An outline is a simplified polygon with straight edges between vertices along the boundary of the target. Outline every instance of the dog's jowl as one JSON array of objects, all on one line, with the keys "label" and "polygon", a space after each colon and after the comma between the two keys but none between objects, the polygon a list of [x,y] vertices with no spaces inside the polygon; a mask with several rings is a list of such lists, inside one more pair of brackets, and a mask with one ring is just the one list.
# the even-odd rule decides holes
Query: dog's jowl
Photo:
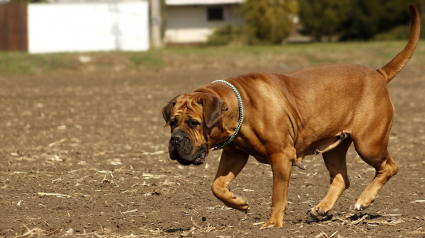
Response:
[{"label": "dog's jowl", "polygon": [[323,216],[332,208],[341,195],[350,185],[347,173],[346,154],[349,147],[353,143],[359,156],[377,171],[373,181],[367,186],[354,205],[355,210],[362,210],[370,206],[379,191],[390,178],[397,173],[398,167],[388,152],[387,147],[394,113],[387,85],[402,69],[414,52],[419,36],[420,20],[416,6],[410,5],[411,33],[406,47],[386,65],[375,71],[359,65],[339,64],[316,66],[288,74],[262,73],[250,73],[216,81],[187,94],[179,95],[166,104],[162,112],[167,125],[171,128],[169,151],[170,158],[184,165],[203,165],[210,150],[214,148],[223,150],[218,170],[212,185],[213,194],[229,207],[244,211],[248,210],[248,203],[244,198],[237,196],[228,189],[229,184],[239,173],[247,162],[249,155],[253,156],[260,162],[271,165],[273,176],[272,208],[270,218],[261,228],[282,227],[287,203],[286,199],[292,167],[296,166],[303,169],[302,160],[306,155],[322,154],[326,166],[329,171],[331,182],[327,195],[307,213],[314,217]]}]

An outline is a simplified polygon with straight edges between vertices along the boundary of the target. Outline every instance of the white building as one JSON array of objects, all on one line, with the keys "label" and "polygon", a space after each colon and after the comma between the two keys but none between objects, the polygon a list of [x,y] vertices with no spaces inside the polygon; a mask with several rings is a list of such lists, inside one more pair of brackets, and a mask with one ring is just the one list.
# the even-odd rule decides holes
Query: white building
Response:
[{"label": "white building", "polygon": [[44,3],[28,4],[28,52],[33,53],[71,52],[88,51],[108,51],[113,50],[136,51],[144,51],[149,49],[149,4],[147,0],[123,1],[112,0],[114,1],[93,1],[89,2],[63,1],[59,1],[52,3]]},{"label": "white building", "polygon": [[164,39],[164,43],[173,43],[177,44],[192,43],[198,43],[207,41],[208,36],[213,32],[216,27],[232,24],[233,25],[242,25],[242,20],[237,11],[237,6],[245,0],[166,0],[166,27]]}]

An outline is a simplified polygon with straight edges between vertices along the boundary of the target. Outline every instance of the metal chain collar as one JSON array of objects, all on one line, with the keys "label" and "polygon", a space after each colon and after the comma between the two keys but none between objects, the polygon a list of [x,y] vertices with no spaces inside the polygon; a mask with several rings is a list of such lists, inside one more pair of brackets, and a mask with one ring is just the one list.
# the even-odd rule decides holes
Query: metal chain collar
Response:
[{"label": "metal chain collar", "polygon": [[235,86],[234,86],[230,83],[224,80],[216,80],[211,83],[215,83],[218,82],[223,83],[230,87],[235,94],[237,98],[238,102],[239,110],[239,120],[238,125],[233,134],[227,141],[222,144],[215,147],[214,146],[214,150],[218,150],[231,143],[238,133],[242,125],[242,123],[244,119],[244,108],[242,98]]}]

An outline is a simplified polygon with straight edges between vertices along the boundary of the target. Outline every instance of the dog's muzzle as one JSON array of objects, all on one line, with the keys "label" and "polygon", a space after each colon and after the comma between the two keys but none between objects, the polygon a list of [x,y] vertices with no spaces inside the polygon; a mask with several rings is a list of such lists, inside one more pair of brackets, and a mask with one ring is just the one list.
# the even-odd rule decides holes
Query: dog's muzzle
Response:
[{"label": "dog's muzzle", "polygon": [[[169,146],[169,155],[172,160],[177,160],[180,164],[185,165],[191,165],[189,164],[199,165],[204,164],[207,150],[207,146],[205,145],[200,146],[198,149],[194,150],[192,141],[182,130],[177,132],[173,133],[170,139]],[[194,151],[194,153],[191,152]]]}]

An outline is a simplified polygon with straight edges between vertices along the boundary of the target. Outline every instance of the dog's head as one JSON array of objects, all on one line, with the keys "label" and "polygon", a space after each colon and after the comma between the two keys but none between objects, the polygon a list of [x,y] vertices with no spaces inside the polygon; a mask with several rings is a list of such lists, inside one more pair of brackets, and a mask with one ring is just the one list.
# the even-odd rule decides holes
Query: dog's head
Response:
[{"label": "dog's head", "polygon": [[187,94],[179,95],[166,104],[162,111],[163,117],[166,122],[165,126],[170,126],[171,130],[171,138],[169,142],[169,154],[171,159],[176,160],[183,165],[188,165],[192,164],[197,165],[203,164],[211,146],[210,136],[214,134],[217,134],[221,127],[220,122],[223,116],[223,111],[227,109],[225,103],[218,97],[209,93],[197,92]]}]

